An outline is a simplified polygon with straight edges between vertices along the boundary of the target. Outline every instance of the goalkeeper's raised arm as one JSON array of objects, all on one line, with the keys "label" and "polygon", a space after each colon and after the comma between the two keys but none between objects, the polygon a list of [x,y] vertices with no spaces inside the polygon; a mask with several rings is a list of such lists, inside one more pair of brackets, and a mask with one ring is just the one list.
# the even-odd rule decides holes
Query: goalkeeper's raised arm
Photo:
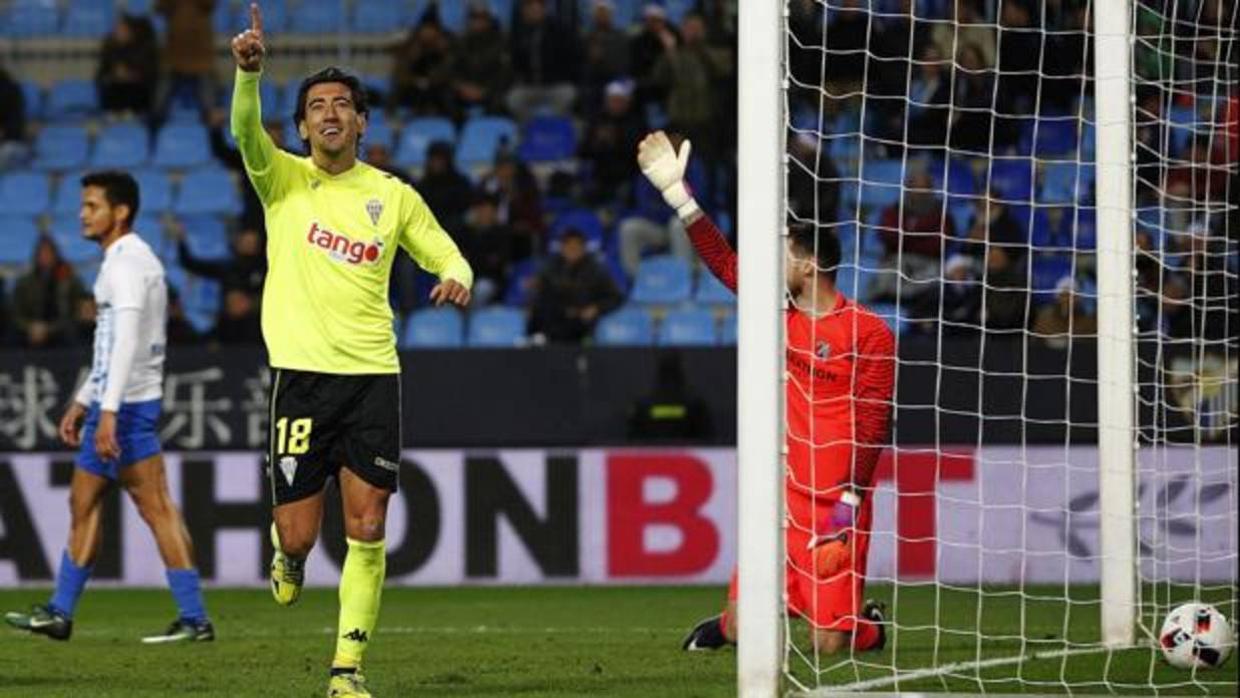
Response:
[{"label": "goalkeeper's raised arm", "polygon": [[683,221],[694,248],[714,275],[732,291],[737,291],[737,258],[735,252],[709,217],[704,214],[684,180],[691,151],[691,142],[683,140],[677,150],[666,133],[660,130],[649,134],[639,143],[638,163],[643,173]]}]

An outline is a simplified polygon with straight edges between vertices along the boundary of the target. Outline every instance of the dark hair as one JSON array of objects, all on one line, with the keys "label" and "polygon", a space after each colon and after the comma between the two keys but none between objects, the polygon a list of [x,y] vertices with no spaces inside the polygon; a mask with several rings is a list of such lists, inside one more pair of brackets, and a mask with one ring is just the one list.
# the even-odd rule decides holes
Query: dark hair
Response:
[{"label": "dark hair", "polygon": [[131,175],[125,172],[117,170],[102,170],[88,173],[81,177],[80,182],[82,187],[99,187],[104,191],[104,195],[109,205],[113,207],[123,205],[129,207],[129,214],[126,224],[132,226],[138,215],[140,204],[139,186]]},{"label": "dark hair", "polygon": [[[305,119],[306,109],[305,103],[310,88],[318,84],[331,83],[340,83],[349,88],[355,111],[362,115],[367,115],[369,111],[367,91],[358,77],[335,66],[329,66],[305,78],[301,83],[299,87],[294,115],[294,124],[299,125]],[[309,151],[309,143],[308,139],[302,139],[304,147]],[[358,147],[362,138],[359,135]]]},{"label": "dark hair", "polygon": [[814,256],[818,273],[834,281],[841,258],[841,250],[838,238],[830,228],[817,229],[816,225],[801,223],[791,223],[788,228],[788,235],[792,245],[799,251]]}]

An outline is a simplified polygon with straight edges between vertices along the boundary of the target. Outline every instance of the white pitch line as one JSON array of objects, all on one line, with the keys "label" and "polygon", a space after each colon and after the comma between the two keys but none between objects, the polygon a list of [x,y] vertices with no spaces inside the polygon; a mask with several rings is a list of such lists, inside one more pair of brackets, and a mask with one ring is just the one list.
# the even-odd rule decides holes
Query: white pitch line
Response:
[{"label": "white pitch line", "polygon": [[1003,657],[977,661],[959,662],[902,673],[895,676],[882,677],[838,686],[821,687],[805,693],[793,694],[809,698],[837,695],[846,692],[864,692],[902,682],[924,679],[970,670],[977,670],[1026,662],[1071,656],[1132,649],[1139,649],[1139,647],[1116,648],[1100,646],[1039,652],[1009,657]]}]

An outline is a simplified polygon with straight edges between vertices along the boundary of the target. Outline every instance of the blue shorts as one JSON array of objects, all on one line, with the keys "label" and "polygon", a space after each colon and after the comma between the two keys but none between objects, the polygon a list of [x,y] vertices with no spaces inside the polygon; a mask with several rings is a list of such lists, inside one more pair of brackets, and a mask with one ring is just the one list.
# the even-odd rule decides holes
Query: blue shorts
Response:
[{"label": "blue shorts", "polygon": [[161,450],[157,427],[161,412],[162,400],[155,399],[142,402],[122,403],[117,415],[116,437],[121,451],[119,459],[105,461],[98,456],[95,447],[95,434],[100,415],[100,403],[92,403],[88,411],[81,436],[82,442],[75,464],[86,471],[111,480],[117,480],[120,467],[125,467],[158,454]]}]

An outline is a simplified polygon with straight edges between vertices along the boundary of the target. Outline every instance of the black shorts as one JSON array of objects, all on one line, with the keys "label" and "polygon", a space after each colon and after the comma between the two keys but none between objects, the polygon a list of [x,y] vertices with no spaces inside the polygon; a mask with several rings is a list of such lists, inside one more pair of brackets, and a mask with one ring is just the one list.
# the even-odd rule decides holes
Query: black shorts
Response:
[{"label": "black shorts", "polygon": [[269,447],[267,457],[267,469],[275,505],[297,501],[321,492],[329,477],[335,477],[343,465],[372,486],[392,491],[397,490],[401,440],[400,376],[396,374],[356,375],[329,374],[273,368],[270,401]]}]

